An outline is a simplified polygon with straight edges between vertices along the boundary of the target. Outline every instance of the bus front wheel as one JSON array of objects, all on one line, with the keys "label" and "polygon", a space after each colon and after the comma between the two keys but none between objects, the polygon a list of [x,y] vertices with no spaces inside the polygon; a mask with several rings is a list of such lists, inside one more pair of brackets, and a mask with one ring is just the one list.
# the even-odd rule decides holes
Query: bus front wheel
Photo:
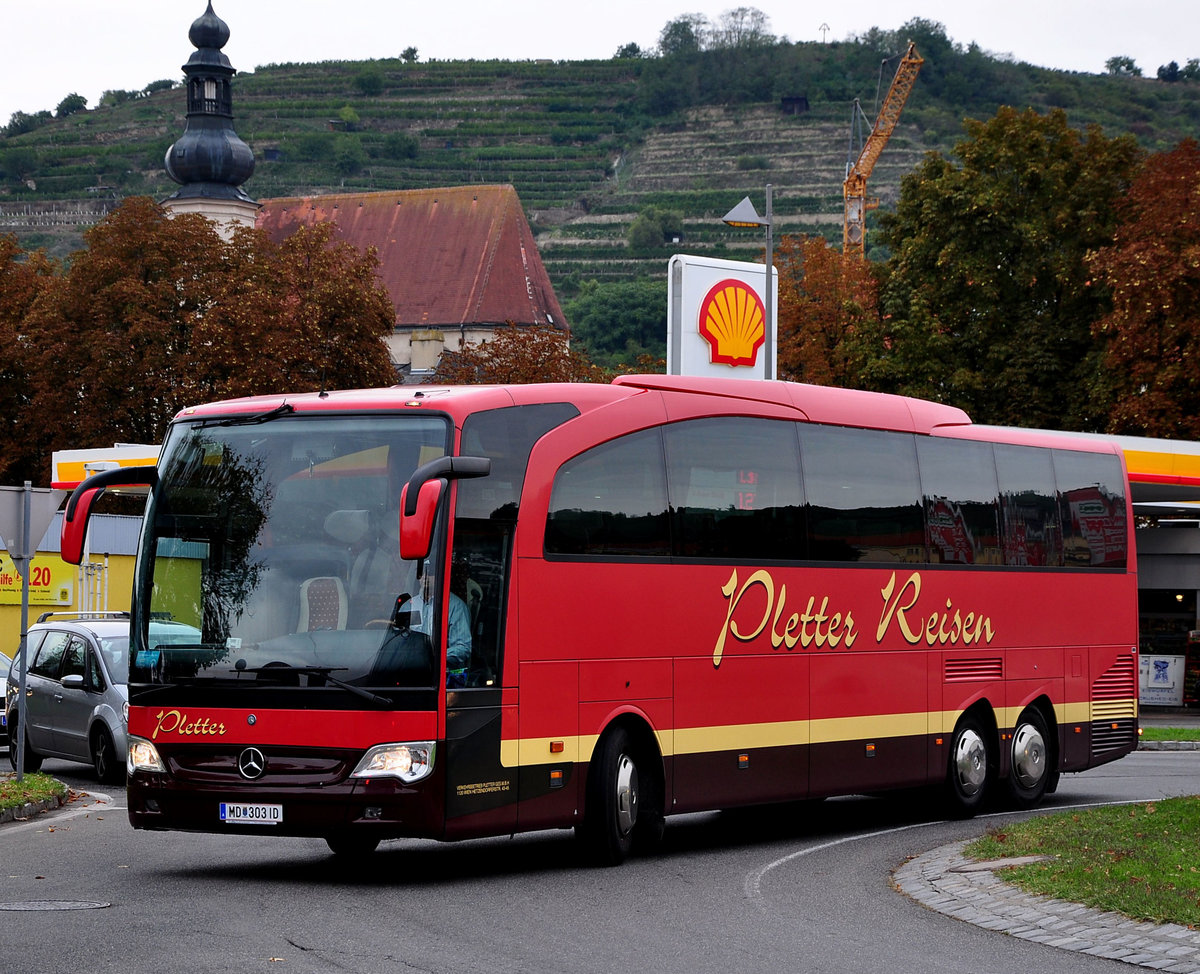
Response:
[{"label": "bus front wheel", "polygon": [[1038,804],[1046,793],[1051,776],[1051,753],[1047,743],[1049,737],[1044,719],[1037,709],[1031,708],[1020,715],[1012,736],[1010,769],[1007,781],[1007,789],[1010,802],[1018,808],[1029,808]]},{"label": "bus front wheel", "polygon": [[585,814],[579,830],[579,836],[589,857],[600,865],[618,865],[627,858],[633,846],[635,831],[641,811],[640,777],[633,742],[625,728],[617,727],[604,736],[599,746],[587,779]]},{"label": "bus front wheel", "polygon": [[980,809],[986,796],[991,771],[985,730],[977,718],[970,716],[961,721],[955,731],[951,742],[946,783],[946,791],[954,812],[960,815],[972,816]]}]

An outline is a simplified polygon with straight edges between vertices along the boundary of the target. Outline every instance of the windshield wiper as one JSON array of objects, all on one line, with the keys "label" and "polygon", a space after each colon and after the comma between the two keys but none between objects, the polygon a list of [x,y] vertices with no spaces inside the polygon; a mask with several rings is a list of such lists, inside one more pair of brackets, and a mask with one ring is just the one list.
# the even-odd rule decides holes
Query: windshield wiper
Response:
[{"label": "windshield wiper", "polygon": [[295,411],[295,407],[285,401],[272,409],[264,412],[243,417],[233,417],[217,422],[211,425],[222,427],[238,425],[248,425],[261,424]]},{"label": "windshield wiper", "polygon": [[347,669],[343,667],[297,666],[279,665],[259,667],[236,666],[233,672],[258,674],[265,673],[279,674],[288,673],[298,673],[321,678],[327,683],[342,689],[380,706],[390,708],[394,705],[390,699],[372,692],[362,687],[354,685],[332,677],[330,673],[336,669]]}]

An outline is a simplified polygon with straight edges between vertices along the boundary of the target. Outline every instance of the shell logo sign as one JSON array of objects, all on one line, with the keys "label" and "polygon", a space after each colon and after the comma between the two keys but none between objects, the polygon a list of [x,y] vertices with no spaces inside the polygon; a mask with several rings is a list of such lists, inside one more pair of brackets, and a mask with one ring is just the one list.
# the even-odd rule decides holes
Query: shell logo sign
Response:
[{"label": "shell logo sign", "polygon": [[[768,322],[765,265],[689,255],[674,255],[669,261],[668,274],[667,375],[760,379],[774,379],[776,371],[776,315]],[[777,270],[772,268],[772,297],[777,296]]]},{"label": "shell logo sign", "polygon": [[700,334],[710,346],[711,362],[735,366],[755,364],[758,352],[765,342],[765,307],[757,293],[740,280],[724,279],[711,288],[701,304],[698,321]]}]

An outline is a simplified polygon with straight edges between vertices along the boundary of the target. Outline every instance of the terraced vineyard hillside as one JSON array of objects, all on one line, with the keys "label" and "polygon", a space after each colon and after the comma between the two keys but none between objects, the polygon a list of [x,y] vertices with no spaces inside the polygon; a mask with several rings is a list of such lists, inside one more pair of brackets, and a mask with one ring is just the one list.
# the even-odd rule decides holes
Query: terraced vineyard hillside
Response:
[{"label": "terraced vineyard hillside", "polygon": [[[567,300],[586,280],[618,281],[665,274],[667,256],[676,251],[751,258],[763,248],[761,234],[725,228],[719,217],[747,194],[762,211],[765,184],[773,184],[777,234],[810,230],[839,239],[852,98],[861,97],[868,114],[884,70],[865,44],[779,45],[770,101],[657,109],[646,79],[661,62],[630,59],[582,62],[331,62],[264,66],[237,75],[233,89],[236,130],[255,152],[256,171],[244,188],[255,198],[508,182],[517,188],[559,296]],[[185,104],[183,89],[173,87],[0,136],[0,232],[14,233],[23,247],[65,256],[82,245],[81,232],[125,196],[144,193],[161,200],[176,189],[163,170],[164,151],[183,132]],[[936,35],[924,41],[927,64],[868,188],[886,206],[896,201],[901,177],[930,149],[948,150],[960,136],[963,115],[986,119],[1000,104],[1067,109],[1072,124],[1103,123],[1106,136],[1131,130],[1147,148],[1164,148],[1200,132],[1200,102],[1190,85],[1051,72],[954,49]],[[652,207],[678,216],[682,239],[635,250],[627,245],[634,220]],[[794,116],[781,111],[781,95],[805,96],[810,109]]]}]

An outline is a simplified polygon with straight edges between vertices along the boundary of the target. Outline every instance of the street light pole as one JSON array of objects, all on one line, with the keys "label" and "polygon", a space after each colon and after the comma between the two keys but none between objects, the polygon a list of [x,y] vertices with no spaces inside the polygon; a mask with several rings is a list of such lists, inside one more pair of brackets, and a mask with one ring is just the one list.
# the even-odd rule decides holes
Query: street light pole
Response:
[{"label": "street light pole", "polygon": [[750,199],[746,197],[722,218],[726,225],[737,227],[764,227],[766,235],[765,265],[766,285],[763,302],[765,335],[763,348],[764,360],[763,378],[774,379],[775,351],[773,336],[774,303],[773,298],[773,210],[772,184],[766,184],[766,212],[764,217],[758,214]]}]

